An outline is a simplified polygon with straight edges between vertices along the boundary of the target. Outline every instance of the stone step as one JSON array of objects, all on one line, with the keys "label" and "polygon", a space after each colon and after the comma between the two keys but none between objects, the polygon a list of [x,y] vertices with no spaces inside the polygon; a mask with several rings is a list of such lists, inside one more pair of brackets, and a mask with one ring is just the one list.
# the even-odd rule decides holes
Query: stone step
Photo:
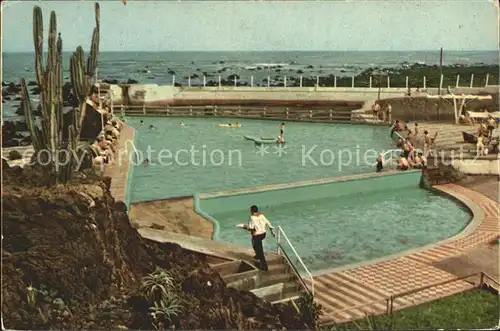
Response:
[{"label": "stone step", "polygon": [[263,287],[263,286],[267,286],[279,283],[285,283],[291,281],[295,279],[295,275],[291,272],[287,273],[281,273],[273,274],[268,272],[262,273],[259,281],[259,285]]},{"label": "stone step", "polygon": [[261,297],[262,299],[270,302],[274,302],[279,301],[300,295],[300,290],[299,285],[294,282],[290,282],[286,283],[280,283],[275,285],[269,286],[262,288],[257,289],[260,293],[265,292],[270,293]]},{"label": "stone step", "polygon": [[296,296],[287,297],[283,299],[271,302],[273,305],[285,303],[290,301],[294,301],[300,299],[301,296],[300,295],[296,295]]}]

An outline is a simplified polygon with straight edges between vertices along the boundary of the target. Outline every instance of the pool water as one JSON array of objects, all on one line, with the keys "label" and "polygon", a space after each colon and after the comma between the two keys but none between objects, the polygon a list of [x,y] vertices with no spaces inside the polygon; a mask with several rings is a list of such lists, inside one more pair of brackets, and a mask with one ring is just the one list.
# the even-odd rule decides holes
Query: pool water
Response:
[{"label": "pool water", "polygon": [[[275,226],[279,224],[283,227],[288,237],[306,265],[312,272],[374,259],[439,241],[451,237],[461,231],[471,219],[471,215],[466,208],[445,197],[419,188],[416,184],[384,191],[371,191],[354,193],[327,198],[297,201],[278,205],[272,204],[261,210]],[[214,212],[209,215],[217,220],[220,226],[219,240],[226,241],[251,248],[250,238],[247,232],[235,227],[237,223],[246,223],[249,215],[248,207],[240,210],[220,213]],[[265,250],[276,250],[276,240],[269,235],[265,241]],[[300,266],[286,243],[282,240],[285,250],[300,270]]]},{"label": "pool water", "polygon": [[[279,121],[218,118],[190,118],[128,117],[127,123],[136,129],[136,148],[142,152],[144,158],[149,158],[149,164],[134,166],[130,198],[131,202],[150,200],[206,192],[296,181],[374,171],[372,165],[375,161],[378,152],[392,148],[392,143],[388,135],[388,128],[362,125],[287,122],[285,132],[286,146],[281,156],[274,144],[269,146],[265,155],[261,156],[256,153],[258,150],[253,142],[243,139],[244,134],[260,137],[274,137],[279,135]],[[243,123],[241,128],[215,128],[218,123],[239,122]],[[141,157],[133,157],[135,163],[140,163]],[[186,124],[185,128],[179,125],[180,120]],[[154,130],[148,129],[151,124],[155,126]],[[148,146],[151,151],[147,156]],[[140,120],[145,121],[141,127]],[[199,152],[189,152],[193,149]]]}]

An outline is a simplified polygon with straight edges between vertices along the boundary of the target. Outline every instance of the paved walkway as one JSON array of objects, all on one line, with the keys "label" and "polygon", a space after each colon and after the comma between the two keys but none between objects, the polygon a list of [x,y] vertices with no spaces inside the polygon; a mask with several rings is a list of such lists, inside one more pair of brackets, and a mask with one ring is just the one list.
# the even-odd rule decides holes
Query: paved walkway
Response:
[{"label": "paved walkway", "polygon": [[129,142],[134,142],[134,130],[128,126],[124,126],[119,138],[118,147],[115,153],[115,158],[114,163],[107,166],[104,171],[104,175],[112,178],[110,190],[116,201],[126,201],[127,186],[130,162],[129,161],[133,151],[133,144]]},{"label": "paved walkway", "polygon": [[[314,277],[315,293],[316,300],[323,306],[323,315],[320,322],[325,325],[344,322],[373,314],[384,314],[387,310],[387,298],[393,295],[413,290],[429,285],[455,279],[455,275],[432,266],[434,262],[447,258],[460,255],[472,249],[485,245],[495,239],[499,234],[498,203],[472,190],[453,184],[448,184],[435,187],[463,201],[474,211],[474,217],[470,224],[463,232],[452,238],[419,250],[415,250],[395,256],[389,259],[322,275]],[[399,298],[394,301],[394,311],[433,300],[473,288],[474,284],[461,280],[438,286]]]}]

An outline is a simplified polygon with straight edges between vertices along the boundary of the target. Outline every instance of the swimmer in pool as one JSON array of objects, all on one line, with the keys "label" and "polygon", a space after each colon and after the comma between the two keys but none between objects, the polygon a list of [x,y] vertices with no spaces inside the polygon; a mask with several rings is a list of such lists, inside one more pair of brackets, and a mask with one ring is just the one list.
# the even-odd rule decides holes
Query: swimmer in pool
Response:
[{"label": "swimmer in pool", "polygon": [[140,122],[140,126],[143,126],[144,122],[142,119]]},{"label": "swimmer in pool", "polygon": [[284,141],[284,136],[285,124],[286,123],[282,122],[279,127],[280,131],[280,136],[279,136],[281,141]]},{"label": "swimmer in pool", "polygon": [[179,125],[181,126],[185,126],[185,123],[181,121]]},{"label": "swimmer in pool", "polygon": [[155,128],[152,124],[151,126],[150,124],[149,129],[155,130]]}]

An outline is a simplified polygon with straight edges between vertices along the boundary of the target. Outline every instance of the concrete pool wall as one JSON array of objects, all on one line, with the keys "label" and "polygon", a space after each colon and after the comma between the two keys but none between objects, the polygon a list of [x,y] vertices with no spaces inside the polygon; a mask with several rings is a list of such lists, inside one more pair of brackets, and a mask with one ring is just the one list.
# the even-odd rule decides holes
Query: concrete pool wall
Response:
[{"label": "concrete pool wall", "polygon": [[238,211],[247,209],[254,204],[262,207],[306,201],[316,199],[335,198],[348,195],[355,195],[362,192],[367,193],[383,192],[390,189],[401,189],[407,187],[413,187],[418,186],[421,174],[420,170],[419,171],[395,172],[362,174],[297,182],[236,190],[222,191],[203,194],[195,194],[194,201],[195,212],[214,223],[213,240],[219,239],[220,227],[219,222],[210,215],[214,213]]}]

